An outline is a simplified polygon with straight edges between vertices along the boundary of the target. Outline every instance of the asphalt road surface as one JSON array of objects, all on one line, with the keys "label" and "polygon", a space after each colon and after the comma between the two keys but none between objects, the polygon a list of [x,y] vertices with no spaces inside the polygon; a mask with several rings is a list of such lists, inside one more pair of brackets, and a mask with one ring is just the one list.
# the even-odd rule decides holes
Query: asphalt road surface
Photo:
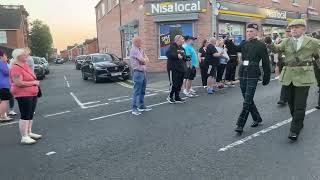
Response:
[{"label": "asphalt road surface", "polygon": [[[231,179],[240,180],[295,180],[320,179],[320,112],[313,109],[317,101],[316,86],[310,89],[305,126],[297,143],[291,143],[287,138],[289,130],[290,118],[288,107],[281,108],[276,105],[281,87],[277,81],[273,81],[266,87],[259,85],[255,98],[256,103],[264,120],[262,125],[257,128],[250,128],[251,116],[242,136],[237,136],[233,130],[242,106],[242,99],[239,87],[225,89],[213,95],[206,94],[204,89],[200,87],[196,88],[200,96],[196,98],[187,99],[187,103],[172,105],[166,102],[168,82],[166,73],[150,74],[146,104],[154,109],[150,112],[145,113],[141,116],[133,116],[130,112],[130,95],[132,90],[130,81],[126,82],[113,82],[109,81],[97,84],[91,81],[85,81],[81,79],[80,71],[75,70],[73,65],[51,66],[51,73],[41,84],[44,96],[39,101],[35,119],[34,132],[43,134],[44,138],[34,145],[30,146],[19,145],[20,137],[16,120],[8,124],[0,124],[0,180],[43,180],[79,179],[110,180],[227,180]],[[195,85],[200,85],[200,78],[196,79]]]}]

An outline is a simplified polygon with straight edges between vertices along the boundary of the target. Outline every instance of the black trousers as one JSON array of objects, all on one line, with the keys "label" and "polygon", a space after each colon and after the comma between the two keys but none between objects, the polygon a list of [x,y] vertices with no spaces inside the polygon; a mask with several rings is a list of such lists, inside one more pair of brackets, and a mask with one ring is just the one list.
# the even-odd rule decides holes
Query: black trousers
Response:
[{"label": "black trousers", "polygon": [[217,70],[217,82],[221,82],[223,78],[224,73],[226,68],[226,64],[219,64]]},{"label": "black trousers", "polygon": [[170,98],[172,98],[174,97],[175,99],[180,98],[180,93],[183,83],[184,76],[184,72],[181,72],[173,70],[168,70],[169,79],[170,83]]},{"label": "black trousers", "polygon": [[248,117],[250,113],[254,121],[258,122],[262,122],[262,119],[254,102],[254,97],[256,89],[258,82],[258,78],[260,74],[260,70],[258,66],[254,66],[256,67],[240,67],[239,75],[240,85],[241,90],[243,98],[244,98],[243,107],[237,122],[237,126],[244,127],[248,118]]},{"label": "black trousers", "polygon": [[202,81],[202,85],[204,86],[207,86],[207,75],[206,66],[204,60],[200,63],[201,77]]},{"label": "black trousers", "polygon": [[304,121],[306,108],[308,95],[310,87],[310,86],[297,87],[292,84],[291,83],[288,87],[287,85],[288,91],[288,103],[292,117],[291,129],[290,130],[291,132],[299,134],[301,130],[303,127],[303,123]]},{"label": "black trousers", "polygon": [[235,81],[235,77],[236,71],[237,63],[233,62],[229,63],[229,61],[226,67],[226,71],[225,80],[228,81]]},{"label": "black trousers", "polygon": [[288,102],[288,96],[287,98],[288,92],[288,86],[282,86],[281,88],[280,97],[280,101],[287,102]]}]

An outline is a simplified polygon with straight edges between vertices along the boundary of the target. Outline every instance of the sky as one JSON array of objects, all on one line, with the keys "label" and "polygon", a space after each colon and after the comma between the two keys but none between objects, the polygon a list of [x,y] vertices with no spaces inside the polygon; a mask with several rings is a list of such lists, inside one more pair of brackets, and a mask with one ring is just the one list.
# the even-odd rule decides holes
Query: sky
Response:
[{"label": "sky", "polygon": [[0,4],[9,5],[24,5],[26,9],[29,13],[29,22],[36,19],[42,20],[46,24],[50,27],[51,33],[53,37],[53,46],[61,50],[66,49],[67,45],[72,45],[76,43],[82,43],[86,39],[96,37],[95,9],[94,8],[99,0],[0,0]]}]

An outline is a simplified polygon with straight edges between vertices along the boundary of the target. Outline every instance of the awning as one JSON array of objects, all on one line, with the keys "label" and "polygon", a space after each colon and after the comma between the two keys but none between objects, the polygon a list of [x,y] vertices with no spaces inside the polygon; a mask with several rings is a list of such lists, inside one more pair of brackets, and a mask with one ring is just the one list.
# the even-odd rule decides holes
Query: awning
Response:
[{"label": "awning", "polygon": [[269,25],[282,26],[288,26],[288,21],[282,20],[268,19],[264,19],[261,24],[265,25]]},{"label": "awning", "polygon": [[160,22],[177,21],[183,21],[198,20],[199,18],[199,14],[197,13],[191,13],[189,14],[182,14],[166,15],[162,15],[154,16],[154,22]]}]

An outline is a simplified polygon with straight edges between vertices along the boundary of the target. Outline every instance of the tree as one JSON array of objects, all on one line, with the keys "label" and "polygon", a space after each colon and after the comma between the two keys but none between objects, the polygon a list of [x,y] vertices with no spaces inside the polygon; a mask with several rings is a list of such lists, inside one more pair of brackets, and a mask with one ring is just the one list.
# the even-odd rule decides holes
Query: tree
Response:
[{"label": "tree", "polygon": [[43,23],[42,21],[38,20],[34,20],[31,24],[31,30],[29,36],[29,44],[31,51],[32,55],[41,57],[45,57],[51,53],[53,41],[49,26]]}]

